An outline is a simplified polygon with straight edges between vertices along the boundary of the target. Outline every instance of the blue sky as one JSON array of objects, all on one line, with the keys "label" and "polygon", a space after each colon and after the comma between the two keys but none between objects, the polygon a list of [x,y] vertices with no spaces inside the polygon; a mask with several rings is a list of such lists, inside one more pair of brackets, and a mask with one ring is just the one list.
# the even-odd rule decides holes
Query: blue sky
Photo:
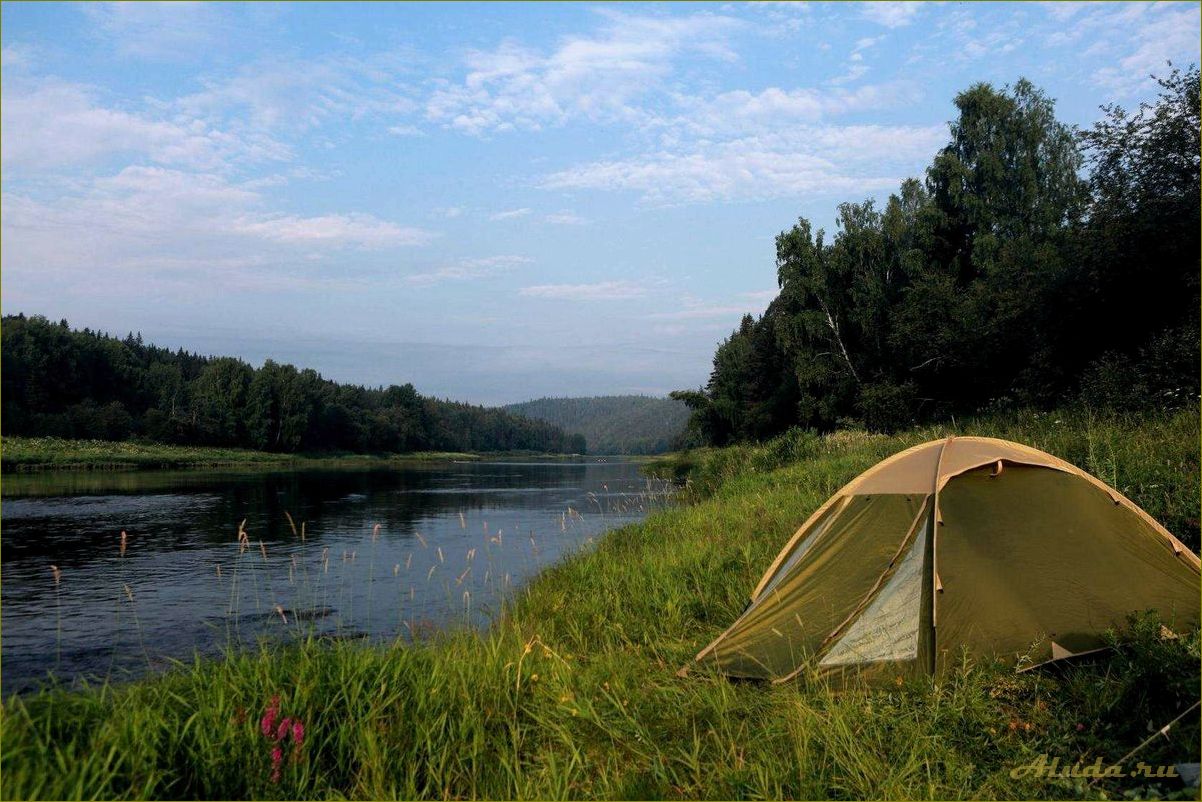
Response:
[{"label": "blue sky", "polygon": [[1104,102],[1133,106],[1155,94],[1148,73],[1199,59],[1199,8],[1194,3],[836,3],[549,5],[453,4],[4,4],[2,14],[2,288],[5,313],[37,313],[112,332],[139,330],[156,343],[314,367],[330,378],[376,385],[411,381],[424,393],[494,404],[550,394],[661,393],[704,383],[714,347],[746,312],[760,313],[775,292],[774,236],[802,215],[830,229],[838,202],[886,197],[905,177],[919,175],[945,139],[955,93],[980,80],[1003,85],[1025,75],[1057,99],[1060,119],[1088,126]]}]

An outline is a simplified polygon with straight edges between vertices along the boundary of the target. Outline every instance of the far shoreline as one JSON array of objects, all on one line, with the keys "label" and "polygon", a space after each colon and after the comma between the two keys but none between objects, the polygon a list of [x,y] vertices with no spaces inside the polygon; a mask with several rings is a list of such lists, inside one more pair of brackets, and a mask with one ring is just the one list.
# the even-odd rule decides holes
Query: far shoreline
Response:
[{"label": "far shoreline", "polygon": [[395,464],[442,461],[480,461],[508,459],[563,461],[620,459],[631,461],[642,461],[652,458],[645,455],[601,455],[546,453],[526,451],[462,452],[424,451],[420,452],[362,454],[349,452],[289,454],[235,448],[169,445],[149,442],[85,440],[42,437],[4,436],[0,442],[0,472],[6,475],[43,472],[109,470],[123,471],[222,468],[230,467],[276,469],[339,467],[388,467]]}]

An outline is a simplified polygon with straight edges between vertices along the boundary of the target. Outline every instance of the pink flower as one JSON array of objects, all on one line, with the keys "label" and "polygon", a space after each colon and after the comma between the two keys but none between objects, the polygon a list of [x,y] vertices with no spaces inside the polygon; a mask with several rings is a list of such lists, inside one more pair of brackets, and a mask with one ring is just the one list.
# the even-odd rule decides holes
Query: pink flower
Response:
[{"label": "pink flower", "polygon": [[282,741],[290,732],[292,727],[292,718],[286,717],[280,722],[279,726],[274,735],[274,739],[278,742]]},{"label": "pink flower", "polygon": [[1076,726],[1076,731],[1080,732],[1085,730],[1085,725],[1081,723],[1077,723]]},{"label": "pink flower", "polygon": [[280,769],[283,759],[283,753],[281,747],[277,745],[271,751],[272,767],[271,781],[274,783],[279,783],[281,773]]},{"label": "pink flower", "polygon": [[275,722],[279,712],[279,696],[277,695],[272,697],[271,701],[261,720],[261,731],[264,737],[272,738],[275,727]]},{"label": "pink flower", "polygon": [[292,723],[292,737],[294,744],[298,747],[303,744],[305,731],[302,722],[297,720]]}]

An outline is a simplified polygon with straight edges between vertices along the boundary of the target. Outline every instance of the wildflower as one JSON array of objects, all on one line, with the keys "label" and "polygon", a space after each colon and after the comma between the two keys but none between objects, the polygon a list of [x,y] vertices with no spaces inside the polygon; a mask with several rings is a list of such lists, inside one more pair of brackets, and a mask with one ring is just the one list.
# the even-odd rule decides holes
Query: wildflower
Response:
[{"label": "wildflower", "polygon": [[1082,723],[1077,723],[1075,727],[1076,731],[1080,732],[1085,730],[1085,725]]},{"label": "wildflower", "polygon": [[261,729],[263,736],[271,738],[275,730],[275,722],[279,712],[279,696],[277,695],[272,697],[271,701],[261,720]]},{"label": "wildflower", "polygon": [[272,765],[271,782],[278,783],[280,779],[283,756],[282,748],[277,745],[272,750],[271,755]]},{"label": "wildflower", "polygon": [[302,722],[299,720],[295,720],[292,725],[292,739],[296,747],[303,745],[305,731]]},{"label": "wildflower", "polygon": [[280,723],[275,734],[274,738],[277,742],[281,741],[291,733],[293,720],[289,717],[285,717]]}]

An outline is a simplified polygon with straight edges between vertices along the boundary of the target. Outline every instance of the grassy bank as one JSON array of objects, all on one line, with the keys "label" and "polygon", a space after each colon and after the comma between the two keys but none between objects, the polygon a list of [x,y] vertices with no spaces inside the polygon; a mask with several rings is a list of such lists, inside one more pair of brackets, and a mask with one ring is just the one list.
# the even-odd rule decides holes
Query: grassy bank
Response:
[{"label": "grassy bank", "polygon": [[[927,430],[888,438],[846,433],[825,438],[791,435],[763,446],[678,455],[675,467],[691,469],[690,501],[610,534],[597,546],[544,573],[515,600],[503,620],[487,633],[451,632],[411,648],[316,644],[189,665],[152,680],[79,692],[52,690],[5,702],[0,792],[4,798],[155,797],[258,798],[669,797],[748,798],[1073,798],[1175,792],[1179,781],[1045,779],[1015,770],[1044,755],[1063,764],[1116,761],[1198,697],[1199,637],[1162,640],[1154,621],[1137,621],[1129,645],[1092,664],[1020,675],[992,665],[967,665],[949,677],[881,690],[842,692],[804,683],[775,687],[729,681],[702,671],[680,680],[673,671],[738,614],[751,587],[787,535],[838,486],[886,455],[933,435]],[[1140,420],[1098,420],[1083,416],[1020,416],[1005,423],[976,421],[963,428],[1033,442],[1095,471],[1163,520],[1178,536],[1198,511],[1198,416],[1183,414]],[[1196,712],[1137,755],[1149,765],[1199,759]],[[277,695],[279,714],[302,722],[302,736],[264,737],[261,718]],[[273,777],[272,746],[280,746],[278,776]]]},{"label": "grassy bank", "polygon": [[[395,461],[470,460],[511,455],[500,452],[486,455],[455,452],[420,452],[376,455],[345,453],[308,455],[271,453],[246,449],[184,446],[148,443],[5,436],[3,442],[0,470],[7,472],[53,470],[124,469],[164,469],[210,467],[267,467],[312,466],[344,464],[385,464]],[[522,452],[521,456],[531,456],[530,452]]]}]

